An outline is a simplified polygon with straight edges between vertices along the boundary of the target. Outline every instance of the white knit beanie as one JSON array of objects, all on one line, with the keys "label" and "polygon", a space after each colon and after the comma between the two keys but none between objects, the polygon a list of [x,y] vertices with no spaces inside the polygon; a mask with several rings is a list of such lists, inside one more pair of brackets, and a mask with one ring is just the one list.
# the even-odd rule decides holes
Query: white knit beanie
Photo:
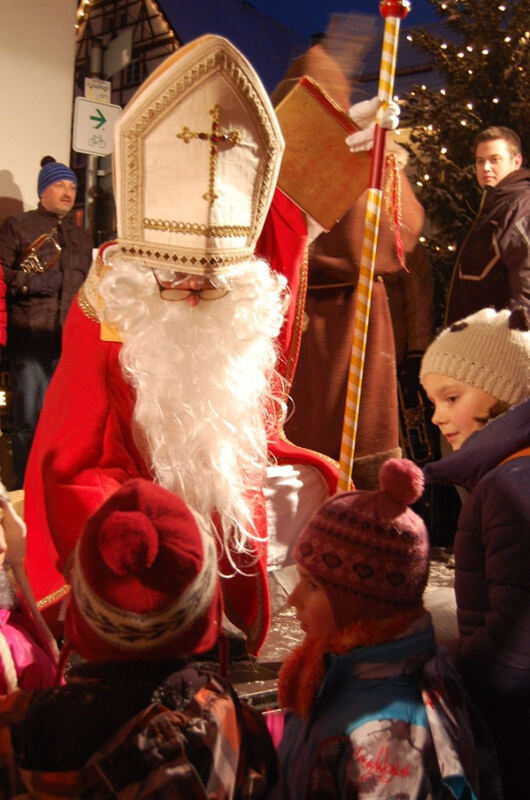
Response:
[{"label": "white knit beanie", "polygon": [[445,328],[426,350],[421,364],[420,379],[422,383],[426,375],[433,373],[456,379],[479,389],[510,406],[515,405],[530,395],[530,334],[524,309],[519,308],[512,311],[505,309],[498,311],[492,308],[485,308]]}]

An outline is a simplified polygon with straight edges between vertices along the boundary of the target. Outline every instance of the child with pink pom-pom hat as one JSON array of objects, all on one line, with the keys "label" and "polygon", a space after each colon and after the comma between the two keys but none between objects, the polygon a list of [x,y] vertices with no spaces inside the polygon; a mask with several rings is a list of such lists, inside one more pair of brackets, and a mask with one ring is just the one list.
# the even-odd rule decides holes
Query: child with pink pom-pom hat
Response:
[{"label": "child with pink pom-pom hat", "polygon": [[[466,696],[445,648],[436,648],[431,618],[421,602],[429,570],[429,536],[422,519],[408,507],[423,491],[423,473],[413,462],[391,458],[380,470],[381,491],[349,491],[329,499],[315,514],[295,545],[299,581],[289,597],[306,638],[287,658],[279,674],[279,700],[286,717],[278,750],[285,782],[275,797],[290,798],[401,797],[420,798],[450,796],[500,797],[491,748],[481,738],[480,747],[488,751],[487,767],[480,764]],[[277,717],[268,716],[268,725],[277,735]]]}]

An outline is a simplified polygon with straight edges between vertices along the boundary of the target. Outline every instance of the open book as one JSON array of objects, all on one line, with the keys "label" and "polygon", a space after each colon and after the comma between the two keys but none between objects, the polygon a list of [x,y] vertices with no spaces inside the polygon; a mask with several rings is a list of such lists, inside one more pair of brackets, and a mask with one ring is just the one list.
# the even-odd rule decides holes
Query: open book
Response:
[{"label": "open book", "polygon": [[286,144],[278,182],[279,188],[326,230],[330,230],[335,224],[355,202],[368,186],[371,156],[369,152],[352,153],[345,143],[345,138],[358,129],[345,112],[310,77],[301,77],[275,109]]}]

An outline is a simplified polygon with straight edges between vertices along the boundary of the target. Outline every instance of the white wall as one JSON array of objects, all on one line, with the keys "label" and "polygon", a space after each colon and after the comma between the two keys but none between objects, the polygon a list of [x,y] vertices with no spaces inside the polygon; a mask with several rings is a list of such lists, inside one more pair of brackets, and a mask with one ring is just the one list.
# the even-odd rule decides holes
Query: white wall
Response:
[{"label": "white wall", "polygon": [[0,224],[9,214],[35,207],[38,201],[36,186],[41,157],[51,155],[59,161],[69,164],[75,51],[76,0],[0,0]]}]

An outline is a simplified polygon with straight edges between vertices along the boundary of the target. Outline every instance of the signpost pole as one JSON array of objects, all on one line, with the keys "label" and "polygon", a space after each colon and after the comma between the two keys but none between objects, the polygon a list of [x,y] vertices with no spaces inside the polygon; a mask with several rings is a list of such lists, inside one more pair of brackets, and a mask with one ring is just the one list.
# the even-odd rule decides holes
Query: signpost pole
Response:
[{"label": "signpost pole", "polygon": [[[95,234],[95,222],[96,200],[98,185],[97,173],[98,163],[98,156],[94,155],[88,155],[87,159],[86,176],[85,205],[85,213],[84,228],[89,232],[93,239]],[[90,58],[90,72],[92,77],[101,77],[102,72],[103,54],[103,48],[101,40],[95,38],[91,46]]]}]

